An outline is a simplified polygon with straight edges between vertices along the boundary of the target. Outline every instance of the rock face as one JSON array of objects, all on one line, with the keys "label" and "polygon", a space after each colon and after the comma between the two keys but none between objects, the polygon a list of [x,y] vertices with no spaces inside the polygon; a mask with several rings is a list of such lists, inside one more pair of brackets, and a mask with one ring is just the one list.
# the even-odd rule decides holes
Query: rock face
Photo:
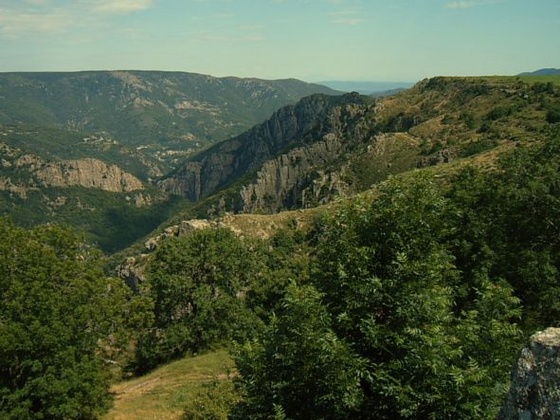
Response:
[{"label": "rock face", "polygon": [[[133,175],[125,171],[116,165],[106,163],[98,159],[89,158],[62,160],[45,160],[33,154],[25,153],[21,150],[0,142],[0,187],[0,191],[9,191],[16,194],[21,198],[26,198],[28,191],[46,187],[78,187],[99,189],[110,192],[128,192],[144,190],[144,185],[142,181]],[[135,199],[137,206],[149,205],[149,198],[138,194]]]},{"label": "rock face", "polygon": [[295,105],[282,108],[267,121],[241,135],[212,147],[206,152],[191,159],[171,176],[161,181],[159,186],[166,191],[184,196],[193,201],[197,201],[210,195],[240,179],[245,180],[238,190],[238,201],[224,210],[230,211],[254,212],[263,210],[274,211],[283,208],[305,207],[306,201],[332,190],[343,188],[339,178],[324,171],[325,166],[333,162],[341,155],[351,150],[358,144],[373,137],[373,118],[366,118],[373,114],[374,100],[354,93],[340,96],[315,95],[305,98]]},{"label": "rock face", "polygon": [[528,345],[522,350],[512,373],[512,384],[505,404],[498,418],[503,419],[560,419],[560,328],[549,328],[544,331],[538,332],[531,337]]},{"label": "rock face", "polygon": [[37,177],[45,187],[60,187],[77,186],[87,188],[96,188],[112,192],[127,192],[144,189],[144,187],[141,181],[133,175],[123,171],[117,165],[109,165],[97,159],[85,158],[87,159],[70,160],[58,162],[51,162],[44,165],[35,173]]}]

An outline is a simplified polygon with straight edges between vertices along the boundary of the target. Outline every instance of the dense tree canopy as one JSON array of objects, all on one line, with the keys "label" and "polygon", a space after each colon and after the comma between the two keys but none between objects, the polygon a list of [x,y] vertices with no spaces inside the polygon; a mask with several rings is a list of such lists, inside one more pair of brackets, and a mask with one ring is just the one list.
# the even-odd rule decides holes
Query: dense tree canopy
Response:
[{"label": "dense tree canopy", "polygon": [[391,179],[380,186],[375,199],[356,199],[326,220],[320,232],[312,277],[313,286],[293,287],[284,300],[282,307],[260,340],[245,346],[238,354],[238,366],[242,376],[241,389],[247,396],[244,403],[238,407],[240,417],[263,418],[280,410],[289,418],[307,418],[318,413],[320,418],[473,418],[497,413],[508,380],[509,370],[521,333],[515,322],[520,317],[519,302],[512,294],[512,288],[499,278],[492,278],[483,265],[468,273],[462,271],[453,252],[461,218],[452,202],[428,174],[420,172],[407,177]]},{"label": "dense tree canopy", "polygon": [[142,335],[137,348],[137,371],[144,371],[188,353],[195,353],[235,339],[241,340],[260,327],[260,321],[245,305],[243,295],[255,278],[258,259],[254,257],[249,246],[237,238],[230,229],[200,229],[187,235],[165,241],[157,251],[147,273],[147,279],[142,292],[152,300],[154,322]]},{"label": "dense tree canopy", "polygon": [[23,231],[3,219],[0,224],[0,418],[93,418],[109,406],[108,377],[104,364],[124,342],[135,343],[134,367],[141,373],[176,358],[236,342],[235,357],[239,374],[235,388],[218,386],[211,389],[223,413],[234,403],[233,418],[494,418],[506,393],[510,368],[523,336],[560,321],[560,229],[560,134],[552,127],[547,142],[517,147],[499,159],[490,171],[468,166],[445,178],[427,169],[387,179],[370,194],[337,204],[332,212],[317,219],[307,237],[293,225],[265,241],[239,237],[229,229],[207,229],[164,240],[147,260],[146,277],[134,299],[119,281],[104,278],[99,253],[88,246],[73,232],[52,226]]},{"label": "dense tree canopy", "polygon": [[105,354],[104,348],[110,348],[118,339],[123,320],[121,315],[126,305],[126,290],[119,280],[106,279],[100,267],[100,254],[85,245],[79,236],[70,231],[57,227],[41,227],[28,231],[15,227],[5,220],[0,220],[0,350],[0,417],[9,419],[44,418],[93,418],[107,409],[111,401],[109,390],[109,378],[102,359]]}]

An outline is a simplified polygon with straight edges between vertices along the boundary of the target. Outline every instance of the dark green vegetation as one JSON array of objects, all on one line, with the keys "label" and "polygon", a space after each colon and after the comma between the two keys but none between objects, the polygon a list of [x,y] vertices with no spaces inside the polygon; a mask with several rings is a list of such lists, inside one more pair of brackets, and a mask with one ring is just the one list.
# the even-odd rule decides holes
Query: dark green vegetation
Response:
[{"label": "dark green vegetation", "polygon": [[558,221],[560,134],[556,129],[545,144],[513,150],[498,161],[498,171],[484,172],[469,166],[444,182],[429,172],[417,172],[383,182],[373,198],[357,198],[344,205],[334,214],[327,216],[314,234],[315,247],[310,282],[292,282],[262,336],[240,347],[236,359],[241,377],[239,384],[244,399],[233,411],[235,418],[313,418],[494,418],[503,400],[512,363],[523,335],[558,322],[558,267]]},{"label": "dark green vegetation", "polygon": [[6,191],[0,191],[0,206],[2,216],[8,216],[20,226],[29,228],[46,223],[54,223],[75,228],[86,233],[87,240],[108,253],[116,252],[134,244],[137,240],[149,234],[176,211],[184,205],[180,200],[172,198],[165,200],[158,201],[148,206],[137,206],[130,200],[131,194],[111,192],[75,187],[67,188],[50,188],[39,191],[29,191],[24,199]]},{"label": "dark green vegetation", "polygon": [[94,418],[109,407],[112,398],[109,392],[110,379],[107,364],[121,345],[127,345],[128,330],[131,326],[126,319],[132,314],[129,290],[117,279],[106,279],[101,268],[102,260],[99,252],[84,244],[83,240],[73,232],[57,227],[40,227],[30,231],[23,230],[2,219],[0,225],[2,240],[0,247],[0,417],[5,419],[51,418]]},{"label": "dark green vegetation", "polygon": [[[238,238],[224,230],[203,231],[164,243],[148,262],[145,295],[152,298],[155,323],[148,336],[160,340],[140,349],[157,362],[223,345],[225,340],[237,340],[235,358],[240,377],[235,381],[241,400],[238,404],[227,386],[216,384],[205,401],[230,401],[233,418],[432,418],[495,418],[507,390],[510,367],[526,334],[558,322],[558,266],[559,233],[555,225],[559,205],[560,133],[551,127],[544,142],[518,147],[504,154],[490,171],[468,165],[443,178],[435,168],[408,173],[383,182],[370,194],[339,203],[335,211],[324,215],[305,233],[293,225],[265,242]],[[234,267],[244,269],[234,274],[223,275]],[[223,413],[223,404],[215,408]]]},{"label": "dark green vegetation", "polygon": [[210,348],[214,345],[226,343],[233,339],[244,340],[260,327],[258,318],[245,306],[243,300],[237,298],[237,294],[248,289],[258,275],[259,268],[258,259],[246,244],[238,240],[230,229],[207,229],[194,232],[190,235],[166,241],[157,251],[147,273],[148,279],[147,283],[142,285],[144,294],[152,298],[154,319],[153,326],[142,335],[137,346],[137,370],[142,371],[148,370],[162,363],[182,356],[187,353],[193,354]]},{"label": "dark green vegetation", "polygon": [[[184,418],[402,418],[495,418],[505,395],[511,366],[523,339],[534,331],[558,323],[560,316],[560,231],[560,128],[555,116],[560,94],[554,84],[516,80],[436,78],[424,81],[410,91],[378,102],[370,98],[347,96],[331,100],[316,96],[279,113],[259,129],[285,133],[282,115],[305,135],[290,138],[286,145],[264,142],[264,148],[276,147],[293,160],[280,156],[277,174],[292,174],[298,163],[293,151],[322,141],[333,151],[336,139],[342,145],[336,158],[314,166],[317,172],[329,173],[331,184],[317,182],[315,202],[336,197],[330,187],[347,196],[316,210],[290,213],[294,216],[267,238],[228,229],[226,218],[203,230],[171,229],[152,243],[155,252],[129,258],[125,272],[135,274],[138,288],[132,292],[102,274],[99,254],[70,231],[52,226],[25,231],[6,222],[2,225],[0,309],[0,418],[90,418],[106,410],[111,401],[107,391],[109,375],[143,374],[169,361],[226,348],[233,355],[237,371],[224,373],[184,398]],[[329,109],[324,119],[314,120],[299,112],[302,106]],[[136,226],[126,212],[110,213],[117,225]],[[243,186],[253,172],[249,171],[231,182]],[[275,197],[264,189],[272,211]],[[208,160],[223,171],[222,160]],[[382,158],[397,157],[384,167]],[[135,191],[114,193],[135,195]]]}]

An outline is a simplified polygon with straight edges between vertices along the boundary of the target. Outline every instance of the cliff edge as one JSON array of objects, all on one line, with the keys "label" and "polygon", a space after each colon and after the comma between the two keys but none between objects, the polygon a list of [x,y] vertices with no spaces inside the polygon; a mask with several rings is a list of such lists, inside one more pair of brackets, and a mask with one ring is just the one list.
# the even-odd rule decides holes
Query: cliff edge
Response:
[{"label": "cliff edge", "polygon": [[526,347],[522,349],[519,358],[512,371],[512,384],[503,408],[497,419],[560,419],[560,328],[549,328],[531,336],[529,343]]}]

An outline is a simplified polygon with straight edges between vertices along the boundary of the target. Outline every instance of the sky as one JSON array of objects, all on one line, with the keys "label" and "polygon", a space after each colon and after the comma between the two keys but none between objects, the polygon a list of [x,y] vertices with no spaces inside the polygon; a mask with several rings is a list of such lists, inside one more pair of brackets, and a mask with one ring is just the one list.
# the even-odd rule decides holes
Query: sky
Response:
[{"label": "sky", "polygon": [[193,72],[220,77],[231,76],[271,79],[295,78],[311,82],[333,80],[356,81],[417,81],[427,77],[440,76],[512,75],[549,67],[560,68],[560,0],[0,0],[0,71],[160,70]]}]

